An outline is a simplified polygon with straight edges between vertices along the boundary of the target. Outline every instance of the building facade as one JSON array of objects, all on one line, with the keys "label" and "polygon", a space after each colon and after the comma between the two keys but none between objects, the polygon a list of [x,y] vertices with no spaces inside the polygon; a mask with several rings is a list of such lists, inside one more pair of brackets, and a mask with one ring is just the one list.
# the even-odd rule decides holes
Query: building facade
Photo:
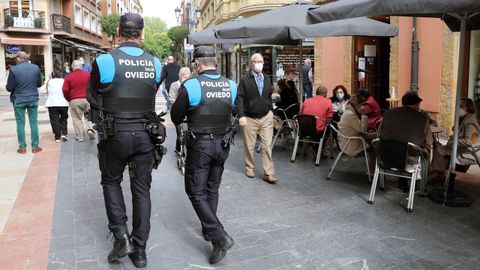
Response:
[{"label": "building facade", "polygon": [[[351,92],[355,93],[361,87],[366,87],[383,108],[388,108],[389,104],[386,99],[391,97],[393,89],[397,98],[410,89],[411,79],[412,33],[412,17],[376,17],[373,18],[399,27],[399,35],[393,38],[383,37],[344,37],[318,38],[314,40],[314,49],[309,50],[308,46],[304,56],[314,58],[314,73],[315,87],[323,85],[332,90],[336,85],[342,84]],[[447,134],[451,133],[457,80],[459,41],[459,34],[451,32],[440,19],[430,18],[418,18],[416,30],[420,48],[419,55],[418,90],[423,99],[422,108],[430,113]],[[217,46],[222,53],[220,61],[222,72],[233,79],[237,79],[248,63],[248,57],[255,52],[261,52],[269,63],[265,65],[268,74],[274,77],[280,67],[286,76],[293,77],[298,76],[298,48],[279,46],[260,47],[254,46]],[[197,26],[199,30],[228,21],[240,16],[248,17],[293,1],[255,0],[201,0],[196,2],[202,13]],[[480,108],[480,31],[472,31],[467,34],[467,52],[464,56],[466,61],[464,78],[462,78],[462,97],[472,98],[477,106],[477,112]],[[314,1],[319,4],[327,1]]]},{"label": "building facade", "polygon": [[[345,85],[353,94],[361,87],[367,87],[371,93],[384,108],[389,107],[386,98],[391,97],[393,88],[397,99],[411,88],[412,25],[414,20],[410,17],[389,17],[389,22],[399,28],[399,36],[392,38],[372,38],[368,39],[356,37],[319,38],[315,40],[315,56],[316,66],[314,71],[316,85],[324,85],[331,89],[339,84]],[[431,117],[437,121],[439,126],[443,128],[445,134],[450,134],[454,119],[454,104],[456,96],[458,62],[459,58],[459,33],[452,33],[440,19],[432,18],[417,18],[417,37],[419,44],[418,93],[424,99],[420,107],[430,113]],[[480,31],[472,31],[467,33],[467,46],[465,72],[462,82],[462,98],[471,98],[476,103],[478,113],[480,102]],[[365,46],[375,46],[375,56],[365,56]],[[359,69],[367,70],[367,74],[360,74]]]},{"label": "building facade", "polygon": [[13,0],[0,2],[4,11],[0,15],[0,67],[0,92],[6,93],[4,88],[9,68],[16,64],[15,59],[17,51],[25,51],[30,54],[31,61],[39,66],[45,79],[48,78],[54,69],[62,69],[64,61],[69,63],[82,55],[87,63],[93,60],[96,54],[101,52],[101,35],[100,26],[101,8],[100,1],[86,0]]},{"label": "building facade", "polygon": [[121,15],[127,12],[133,12],[142,14],[143,10],[140,0],[12,0],[8,1],[0,1],[0,6],[3,11],[0,16],[0,94],[6,94],[5,85],[9,68],[16,64],[15,59],[17,51],[25,51],[30,54],[31,62],[37,64],[40,68],[44,78],[48,78],[54,70],[62,70],[64,63],[68,62],[71,66],[73,60],[83,57],[87,64],[91,64],[97,55],[104,52],[104,48],[111,48],[110,43],[107,37],[102,36],[100,21],[101,17],[115,13]]},{"label": "building facade", "polygon": [[[140,0],[101,0],[102,10],[102,17],[114,14],[122,15],[129,12],[136,13],[142,15],[143,13],[143,8],[142,4]],[[101,43],[101,49],[108,50],[118,45],[118,38],[114,41],[110,39],[106,34],[103,34]]]},{"label": "building facade", "polygon": [[199,30],[231,20],[240,16],[247,17],[293,2],[290,0],[197,0],[199,6],[201,10],[201,14],[198,25]]},{"label": "building facade", "polygon": [[[295,46],[271,45],[273,46],[243,45],[226,45],[217,44],[217,48],[221,53],[219,59],[219,67],[221,72],[226,76],[238,81],[248,68],[250,56],[255,53],[261,53],[265,59],[264,70],[274,83],[279,77],[277,74],[285,74],[280,77],[286,76],[292,79],[298,78],[300,48]],[[197,4],[201,11],[197,27],[197,31],[226,22],[241,16],[245,18],[293,2],[289,0],[197,0]],[[313,58],[313,40],[309,41],[304,42],[304,58]]]}]

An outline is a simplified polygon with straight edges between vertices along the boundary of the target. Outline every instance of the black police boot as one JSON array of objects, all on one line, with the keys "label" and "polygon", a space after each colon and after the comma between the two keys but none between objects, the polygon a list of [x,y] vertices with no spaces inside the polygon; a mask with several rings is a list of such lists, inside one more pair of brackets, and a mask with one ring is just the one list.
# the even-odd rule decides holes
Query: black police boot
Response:
[{"label": "black police boot", "polygon": [[129,256],[133,263],[135,267],[139,268],[143,268],[146,267],[147,263],[147,259],[146,255],[145,248],[141,248],[137,246],[135,246],[134,252],[131,254]]},{"label": "black police boot", "polygon": [[206,231],[202,228],[202,235],[205,241],[210,242],[211,240]]},{"label": "black police boot", "polygon": [[212,255],[211,255],[209,260],[210,264],[214,264],[222,260],[226,255],[227,250],[231,248],[233,246],[234,242],[234,241],[230,236],[226,235],[224,239],[221,242],[213,244],[213,250]]},{"label": "black police boot", "polygon": [[127,233],[117,236],[115,234],[115,240],[112,251],[109,253],[108,258],[108,262],[111,263],[115,263],[119,262],[118,260],[123,257],[134,252],[134,246],[133,246]]}]

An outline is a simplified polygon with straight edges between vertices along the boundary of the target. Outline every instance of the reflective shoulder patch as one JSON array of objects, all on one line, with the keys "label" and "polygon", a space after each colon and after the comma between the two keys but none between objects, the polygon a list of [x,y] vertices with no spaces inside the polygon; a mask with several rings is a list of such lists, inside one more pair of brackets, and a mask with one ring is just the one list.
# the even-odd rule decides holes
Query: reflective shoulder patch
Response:
[{"label": "reflective shoulder patch", "polygon": [[112,82],[115,74],[115,63],[113,58],[111,54],[104,54],[99,56],[98,56],[95,61],[96,61],[99,71],[100,79],[100,83],[107,84]]},{"label": "reflective shoulder patch", "polygon": [[121,50],[127,54],[133,56],[139,56],[143,54],[144,52],[141,48],[135,47],[121,47],[120,50]]},{"label": "reflective shoulder patch", "polygon": [[189,100],[189,106],[192,107],[198,106],[200,102],[201,98],[201,87],[199,82],[197,78],[191,78],[187,80],[183,83],[183,84],[188,94]]},{"label": "reflective shoulder patch", "polygon": [[161,74],[162,70],[162,66],[160,61],[159,59],[155,57],[154,59],[154,63],[156,72],[156,83],[160,83]]},{"label": "reflective shoulder patch", "polygon": [[232,104],[235,104],[236,99],[237,95],[237,86],[236,82],[235,82],[232,80],[228,80],[229,82],[232,95]]}]

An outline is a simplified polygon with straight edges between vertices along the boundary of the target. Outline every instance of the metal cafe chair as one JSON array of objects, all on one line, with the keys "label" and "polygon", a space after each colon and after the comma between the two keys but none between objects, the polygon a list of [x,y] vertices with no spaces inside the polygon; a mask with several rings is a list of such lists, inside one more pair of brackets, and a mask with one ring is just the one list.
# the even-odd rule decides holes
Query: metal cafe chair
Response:
[{"label": "metal cafe chair", "polygon": [[342,149],[340,148],[341,151],[338,154],[327,176],[327,180],[329,180],[331,175],[332,174],[340,159],[343,155],[345,150],[349,145],[351,141],[355,140],[359,140],[362,142],[363,150],[365,156],[367,171],[369,179],[370,182],[371,180],[371,174],[369,166],[369,161],[367,151],[367,146],[366,142],[364,138],[359,136],[347,136],[342,133],[341,133],[331,122],[329,126],[332,132],[337,134],[337,138],[341,137],[347,140],[347,141],[344,148]]},{"label": "metal cafe chair", "polygon": [[276,107],[275,111],[275,115],[281,120],[281,124],[280,125],[275,131],[274,137],[272,143],[272,149],[278,137],[281,136],[283,137],[284,135],[291,134],[293,138],[295,138],[296,124],[296,123],[293,119],[288,117],[288,112],[292,111],[296,112],[294,114],[298,113],[299,109],[298,105],[296,102],[295,104],[291,104],[291,105],[284,109]]},{"label": "metal cafe chair", "polygon": [[470,141],[470,144],[468,148],[469,149],[469,153],[472,155],[475,160],[477,165],[480,167],[480,159],[477,153],[478,152],[480,151],[480,145],[473,145]]},{"label": "metal cafe chair", "polygon": [[297,129],[295,133],[295,142],[291,158],[291,163],[295,162],[299,141],[306,143],[318,144],[319,146],[316,157],[315,164],[317,166],[319,166],[323,145],[326,135],[328,132],[328,124],[325,125],[325,128],[322,134],[317,134],[316,129],[316,124],[317,120],[326,121],[316,116],[303,114],[301,115],[297,115],[293,117],[297,124]]},{"label": "metal cafe chair", "polygon": [[[299,109],[298,107],[298,103],[294,103],[284,109],[277,107],[274,111],[274,132],[273,139],[271,145],[272,150],[279,136],[283,137],[284,135],[291,134],[293,138],[295,137],[296,123],[293,119],[288,117],[289,112],[293,110],[297,114]],[[256,150],[258,154],[261,150],[261,144],[259,144]]]},{"label": "metal cafe chair", "polygon": [[[416,180],[421,171],[422,155],[427,154],[426,150],[412,143],[408,143],[391,140],[386,140],[376,139],[371,142],[376,152],[376,162],[374,176],[371,187],[370,195],[368,201],[369,205],[374,203],[374,197],[380,174],[393,176],[410,179],[410,186],[408,198],[407,209],[408,212],[412,212],[413,206]],[[384,188],[384,180],[383,176],[380,185]]]}]

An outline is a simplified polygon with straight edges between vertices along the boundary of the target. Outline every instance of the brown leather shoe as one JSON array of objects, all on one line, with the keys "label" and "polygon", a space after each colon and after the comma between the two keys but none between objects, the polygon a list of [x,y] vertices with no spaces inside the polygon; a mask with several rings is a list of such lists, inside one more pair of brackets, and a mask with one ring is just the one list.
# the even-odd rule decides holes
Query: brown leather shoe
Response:
[{"label": "brown leather shoe", "polygon": [[43,149],[39,147],[36,147],[32,149],[32,153],[37,153],[43,150]]},{"label": "brown leather shoe", "polygon": [[22,154],[26,154],[26,149],[24,148],[19,148],[18,150],[17,148],[17,153]]},{"label": "brown leather shoe", "polygon": [[273,175],[264,175],[263,180],[268,183],[270,184],[274,184],[276,183],[278,179]]},{"label": "brown leather shoe", "polygon": [[245,175],[250,178],[254,178],[255,177],[255,173],[253,169],[247,168],[246,167],[246,171]]}]

